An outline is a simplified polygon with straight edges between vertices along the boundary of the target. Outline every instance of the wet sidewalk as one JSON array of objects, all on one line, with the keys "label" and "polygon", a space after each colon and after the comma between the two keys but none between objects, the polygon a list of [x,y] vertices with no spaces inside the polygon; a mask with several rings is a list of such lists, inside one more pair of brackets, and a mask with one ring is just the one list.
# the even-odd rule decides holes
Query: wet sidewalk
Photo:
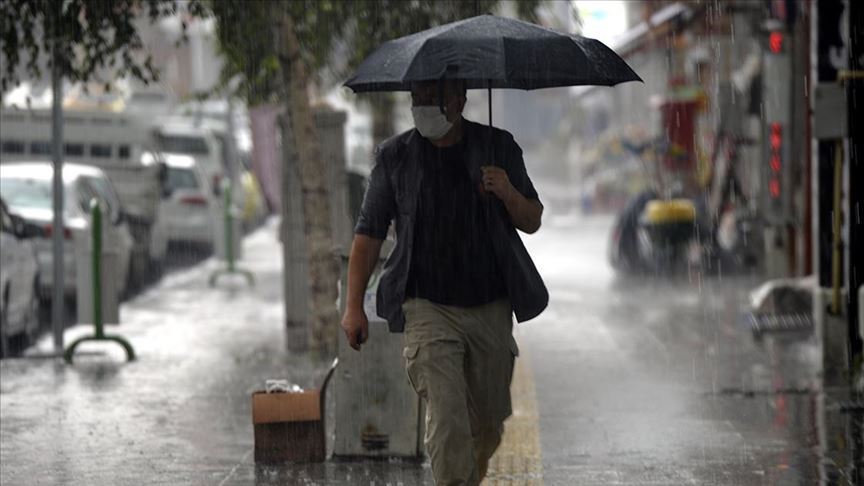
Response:
[{"label": "wet sidewalk", "polygon": [[[171,484],[235,485],[258,484],[423,484],[430,476],[427,466],[410,463],[328,463],[305,467],[256,468],[253,458],[253,436],[249,396],[269,378],[286,378],[305,387],[318,386],[329,364],[286,351],[282,304],[281,248],[276,236],[277,221],[272,221],[245,239],[243,267],[254,272],[257,285],[250,289],[242,279],[222,278],[216,288],[208,288],[207,278],[221,264],[213,259],[165,276],[157,285],[121,306],[121,326],[106,326],[106,332],[119,334],[130,340],[139,358],[128,365],[119,345],[98,343],[82,345],[73,367],[53,359],[23,358],[0,361],[0,485],[56,484],[109,485]],[[65,343],[93,330],[81,325],[67,329]],[[28,354],[51,352],[51,336],[45,336]]]},{"label": "wet sidewalk", "polygon": [[704,276],[694,269],[688,274],[663,277],[627,277],[615,274],[603,257],[611,229],[611,219],[578,217],[565,221],[545,220],[543,231],[525,241],[550,290],[550,307],[534,321],[518,327],[521,347],[531,353],[539,415],[544,485],[709,485],[713,486],[844,485],[862,484],[864,461],[864,426],[861,413],[843,409],[843,401],[849,399],[849,389],[825,389],[820,376],[821,344],[813,332],[766,335],[756,340],[746,319],[750,291],[763,281],[758,275]]},{"label": "wet sidewalk", "polygon": [[[489,485],[768,485],[855,484],[864,448],[862,416],[840,410],[848,390],[824,390],[818,376],[818,345],[813,336],[755,339],[740,320],[748,291],[759,281],[748,278],[619,281],[602,258],[610,221],[578,218],[568,221],[546,221],[542,233],[525,239],[550,289],[550,307],[539,319],[515,327],[521,350],[512,386],[514,415],[506,424],[504,442],[490,464]],[[178,484],[209,485],[292,484],[406,486],[433,484],[428,463],[395,461],[329,462],[307,466],[257,467],[254,462],[250,394],[270,378],[285,378],[306,388],[319,385],[330,363],[286,351],[282,304],[281,250],[274,220],[245,239],[243,267],[254,272],[258,284],[250,289],[240,277],[209,289],[207,279],[219,263],[212,259],[174,273],[121,307],[122,324],[106,328],[131,340],[140,359],[127,365],[121,349],[112,344],[86,344],[73,367],[51,359],[22,358],[0,361],[0,481],[2,485],[61,484],[101,485]],[[334,394],[328,394],[328,451],[332,451]],[[92,330],[77,325],[66,332],[66,343]],[[45,336],[31,352],[51,352],[51,336]]]}]

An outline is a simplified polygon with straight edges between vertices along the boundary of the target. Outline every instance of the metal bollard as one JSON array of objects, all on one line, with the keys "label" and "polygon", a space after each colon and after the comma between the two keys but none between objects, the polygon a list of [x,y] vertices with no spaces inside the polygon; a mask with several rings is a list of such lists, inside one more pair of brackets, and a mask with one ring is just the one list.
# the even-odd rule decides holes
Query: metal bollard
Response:
[{"label": "metal bollard", "polygon": [[97,198],[92,198],[90,204],[92,231],[91,235],[93,247],[92,256],[92,283],[94,335],[81,337],[69,345],[64,354],[64,358],[67,363],[72,364],[75,348],[84,341],[113,341],[119,343],[126,352],[128,361],[135,361],[135,353],[130,343],[122,337],[104,334],[102,310],[101,288],[102,232],[102,212]]},{"label": "metal bollard", "polygon": [[225,200],[224,203],[224,238],[226,261],[227,267],[224,269],[217,269],[210,275],[209,284],[212,288],[220,276],[232,274],[240,274],[244,276],[250,286],[254,286],[255,282],[254,275],[248,270],[237,268],[235,258],[233,218],[232,209],[233,205],[231,184],[226,182],[223,192]]}]

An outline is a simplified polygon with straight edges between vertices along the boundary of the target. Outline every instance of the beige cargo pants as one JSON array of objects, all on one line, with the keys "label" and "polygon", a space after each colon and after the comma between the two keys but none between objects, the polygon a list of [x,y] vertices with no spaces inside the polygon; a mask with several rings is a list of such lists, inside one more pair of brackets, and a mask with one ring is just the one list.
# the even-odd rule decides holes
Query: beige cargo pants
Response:
[{"label": "beige cargo pants", "polygon": [[402,305],[406,318],[404,355],[410,384],[426,404],[426,450],[430,457],[433,475],[437,486],[477,485],[485,475],[489,460],[501,441],[504,420],[512,414],[510,390],[514,361],[519,351],[512,335],[512,311],[509,301],[501,300],[481,306],[467,308],[439,305],[424,299],[409,299]]}]

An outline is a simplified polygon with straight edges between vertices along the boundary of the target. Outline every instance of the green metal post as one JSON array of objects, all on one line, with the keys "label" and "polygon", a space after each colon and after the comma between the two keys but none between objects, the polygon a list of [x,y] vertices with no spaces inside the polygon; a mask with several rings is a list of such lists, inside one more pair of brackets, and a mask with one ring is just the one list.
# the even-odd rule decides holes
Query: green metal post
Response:
[{"label": "green metal post", "polygon": [[232,213],[232,185],[229,183],[224,186],[224,235],[225,253],[227,268],[215,270],[211,275],[209,281],[210,287],[214,286],[220,275],[235,274],[242,274],[246,279],[250,286],[254,286],[255,282],[253,274],[248,270],[237,268],[235,258],[233,218]]},{"label": "green metal post", "polygon": [[225,235],[226,255],[228,270],[232,274],[235,270],[234,251],[233,242],[233,222],[231,216],[232,190],[231,184],[227,184],[224,191],[225,197],[224,208],[225,229],[224,233]]},{"label": "green metal post", "polygon": [[130,343],[122,337],[117,336],[105,335],[103,322],[101,293],[102,287],[101,265],[102,255],[102,212],[98,201],[95,197],[90,204],[92,230],[91,234],[92,252],[91,262],[92,278],[94,335],[79,338],[69,345],[64,354],[64,360],[71,365],[76,347],[84,341],[115,341],[123,347],[129,361],[135,360],[135,353]]},{"label": "green metal post", "polygon": [[98,203],[94,198],[91,202],[92,234],[92,240],[93,248],[91,260],[92,260],[92,287],[93,315],[95,331],[96,338],[104,338],[101,291],[102,287],[101,283],[102,277],[101,273],[102,237],[102,214]]}]

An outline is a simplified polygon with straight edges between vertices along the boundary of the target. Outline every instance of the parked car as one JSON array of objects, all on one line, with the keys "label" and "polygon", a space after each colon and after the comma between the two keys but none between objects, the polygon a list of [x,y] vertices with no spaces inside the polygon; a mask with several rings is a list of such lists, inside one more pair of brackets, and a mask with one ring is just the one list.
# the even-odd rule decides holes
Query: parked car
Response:
[{"label": "parked car", "polygon": [[206,250],[212,249],[214,241],[215,218],[221,216],[208,175],[195,158],[188,155],[164,153],[167,170],[167,176],[165,184],[165,193],[160,205],[160,218],[165,222],[169,242],[179,242],[197,245]]},{"label": "parked car", "polygon": [[31,239],[42,234],[41,228],[27,223],[21,218],[10,213],[4,201],[0,198],[0,352],[4,357],[8,356],[8,338],[24,334],[29,340],[34,337],[39,328],[39,266],[37,261],[35,245]]},{"label": "parked car", "polygon": [[[110,181],[101,169],[84,165],[64,163],[63,168],[64,202],[64,226],[62,230],[65,243],[63,248],[65,273],[64,292],[67,298],[74,298],[76,290],[76,243],[84,244],[91,235],[90,200],[95,197],[101,202],[105,216],[103,220],[103,251],[117,254],[117,269],[113,283],[120,296],[125,292],[129,278],[130,261],[134,243],[117,195]],[[27,222],[40,226],[44,229],[44,235],[35,239],[40,273],[41,295],[51,298],[53,285],[53,252],[52,245],[53,223],[52,184],[54,169],[50,162],[19,162],[0,165],[0,193],[13,213],[18,214]]]},{"label": "parked car", "polygon": [[[143,284],[159,273],[165,256],[167,245],[163,226],[156,216],[164,178],[164,168],[151,125],[152,115],[139,115],[127,112],[112,112],[95,109],[71,109],[63,114],[64,162],[97,167],[104,171],[120,199],[128,227],[135,243],[133,247],[131,273],[135,285]],[[51,109],[5,109],[0,111],[2,126],[0,133],[0,163],[27,161],[51,161]]]},{"label": "parked car", "polygon": [[194,158],[199,168],[207,177],[210,186],[217,194],[221,186],[222,180],[226,177],[226,173],[224,148],[219,141],[208,129],[196,125],[189,119],[168,117],[160,120],[155,127],[157,144],[160,150],[165,153],[189,155]]},{"label": "parked car", "polygon": [[200,170],[205,175],[214,196],[214,207],[224,208],[221,191],[226,179],[230,178],[234,184],[233,201],[240,208],[243,227],[247,230],[254,228],[266,218],[267,210],[258,181],[249,169],[250,153],[235,146],[233,158],[228,147],[228,140],[227,128],[223,121],[182,116],[160,117],[154,127],[160,150],[165,153],[181,154],[193,157]]}]

